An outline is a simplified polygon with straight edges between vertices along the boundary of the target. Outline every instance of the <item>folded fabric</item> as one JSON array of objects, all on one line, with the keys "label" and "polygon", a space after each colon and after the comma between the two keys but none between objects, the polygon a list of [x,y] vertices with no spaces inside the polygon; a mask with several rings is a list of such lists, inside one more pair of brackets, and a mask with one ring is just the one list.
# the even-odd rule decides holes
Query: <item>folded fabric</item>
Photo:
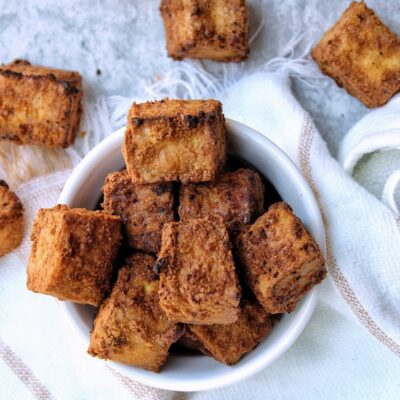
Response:
[{"label": "folded fabric", "polygon": [[395,154],[390,153],[395,150],[400,150],[400,95],[397,95],[386,105],[372,111],[354,125],[344,138],[340,145],[338,157],[338,161],[347,173],[352,174],[356,166],[364,156],[371,154],[375,152],[385,153],[385,161],[387,165],[385,169],[375,167],[373,172],[367,171],[366,176],[359,177],[359,181],[367,188],[371,188],[371,192],[380,191],[379,196],[386,205],[391,208],[394,212],[399,213],[399,209],[396,199],[396,191],[400,181],[400,151]]}]

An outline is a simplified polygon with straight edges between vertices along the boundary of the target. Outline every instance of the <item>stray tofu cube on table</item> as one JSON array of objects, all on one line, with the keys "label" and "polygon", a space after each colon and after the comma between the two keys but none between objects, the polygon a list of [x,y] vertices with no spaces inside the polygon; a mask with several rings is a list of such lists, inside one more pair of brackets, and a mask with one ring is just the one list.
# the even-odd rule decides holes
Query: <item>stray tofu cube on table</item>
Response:
[{"label": "stray tofu cube on table", "polygon": [[390,98],[400,90],[400,38],[381,22],[373,10],[369,9],[364,2],[352,2],[334,26],[325,33],[320,41],[312,51],[312,56],[322,71],[332,77],[340,87],[344,87],[348,92],[357,98],[367,106],[372,108],[384,105]]},{"label": "stray tofu cube on table", "polygon": [[25,144],[64,147],[68,147],[74,143],[77,133],[82,112],[82,78],[78,72],[61,70],[33,65],[23,60],[17,60],[10,64],[0,66],[0,141],[7,141],[19,144]]},{"label": "stray tofu cube on table", "polygon": [[239,62],[245,60],[249,54],[248,31],[248,15],[245,0],[162,0],[160,9],[165,29],[168,55],[173,58],[179,60],[186,58],[210,59],[215,61],[228,62]]}]

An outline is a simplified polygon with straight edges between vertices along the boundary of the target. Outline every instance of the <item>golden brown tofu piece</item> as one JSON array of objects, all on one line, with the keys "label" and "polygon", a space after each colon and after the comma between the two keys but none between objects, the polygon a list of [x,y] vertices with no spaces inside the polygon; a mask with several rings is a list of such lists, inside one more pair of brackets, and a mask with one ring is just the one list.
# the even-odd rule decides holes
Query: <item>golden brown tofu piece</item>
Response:
[{"label": "golden brown tofu piece", "polygon": [[161,245],[161,234],[164,223],[174,221],[174,198],[172,188],[172,183],[147,184],[147,185],[134,184],[126,170],[123,171],[110,173],[106,178],[103,190],[104,196],[103,208],[106,213],[120,216],[123,223],[124,234],[130,247],[147,252],[157,253]]},{"label": "golden brown tofu piece", "polygon": [[307,231],[300,219],[294,215],[291,208],[283,201],[275,204],[249,228],[237,237],[236,244],[236,252],[241,264],[245,279],[260,303],[268,313],[273,314],[292,312],[309,289],[323,280],[326,275],[323,256],[313,238]]},{"label": "golden brown tofu piece", "polygon": [[400,90],[400,38],[384,25],[371,9],[366,6],[364,2],[352,2],[335,25],[327,31],[312,52],[312,56],[323,72],[332,77],[340,87],[344,87],[349,93],[356,97],[368,107],[377,107],[383,105],[395,94]]},{"label": "golden brown tofu piece", "polygon": [[8,184],[2,180],[0,180],[0,257],[15,249],[22,241],[24,231],[23,216],[23,206],[16,194],[9,190]]},{"label": "golden brown tofu piece", "polygon": [[268,313],[255,301],[246,300],[242,301],[240,314],[237,321],[232,324],[226,325],[190,325],[186,328],[195,336],[193,340],[197,339],[212,356],[218,361],[225,364],[230,365],[236,364],[243,356],[257,346],[271,330],[273,325]]},{"label": "golden brown tofu piece", "polygon": [[128,118],[128,124],[122,149],[128,172],[134,183],[158,183],[168,181],[180,181],[184,183],[209,181],[215,178],[222,168],[226,159],[226,145],[225,122],[221,103],[215,100],[166,100],[143,103],[139,104],[135,103],[131,107]]},{"label": "golden brown tofu piece", "polygon": [[67,147],[74,143],[78,128],[82,109],[81,101],[82,97],[82,81],[80,73],[55,69],[32,65],[28,61],[17,60],[10,64],[0,66],[0,140],[10,141],[19,144],[34,144],[39,145]]},{"label": "golden brown tofu piece", "polygon": [[158,258],[156,267],[160,272],[160,304],[166,314],[172,321],[195,324],[228,324],[236,321],[239,310],[240,292],[240,287],[233,260],[229,238],[227,229],[221,219],[208,217],[206,218],[165,224],[162,237],[162,245]]},{"label": "golden brown tofu piece", "polygon": [[165,29],[168,55],[173,58],[179,60],[186,57],[191,58],[208,59],[225,62],[237,62],[245,60],[249,52],[248,33],[248,18],[245,0],[162,0],[160,9]]},{"label": "golden brown tofu piece", "polygon": [[62,204],[49,209],[40,209],[36,216],[31,233],[32,247],[28,267],[27,288],[33,291],[54,296],[61,300],[69,300],[84,304],[99,305],[110,290],[110,283],[114,260],[117,254],[121,239],[121,222],[120,217],[109,215],[101,211],[91,211],[79,208],[70,209]]},{"label": "golden brown tofu piece", "polygon": [[231,233],[235,233],[241,230],[244,226],[252,223],[260,215],[264,212],[264,186],[259,175],[255,171],[248,169],[240,169],[233,172],[228,172],[219,176],[215,181],[204,183],[182,185],[180,191],[179,217],[182,220],[205,217],[209,215],[220,216],[224,221],[228,229]]},{"label": "golden brown tofu piece", "polygon": [[89,353],[94,356],[144,368],[155,372],[159,371],[166,360],[171,344],[178,340],[184,331],[184,327],[168,320],[160,307],[158,295],[159,280],[153,269],[155,258],[149,254],[137,253],[126,260],[125,264],[118,272],[118,277],[110,295],[101,306],[96,318],[90,340]]}]

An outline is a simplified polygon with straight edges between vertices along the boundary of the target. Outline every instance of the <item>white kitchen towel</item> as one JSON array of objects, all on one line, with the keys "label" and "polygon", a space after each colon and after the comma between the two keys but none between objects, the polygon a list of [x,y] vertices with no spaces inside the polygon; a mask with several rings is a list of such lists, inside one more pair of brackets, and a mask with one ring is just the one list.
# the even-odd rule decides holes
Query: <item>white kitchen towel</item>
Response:
[{"label": "white kitchen towel", "polygon": [[[400,397],[400,371],[399,350],[400,328],[398,306],[400,298],[398,261],[400,254],[399,218],[382,203],[349,177],[331,156],[310,118],[292,95],[288,76],[284,68],[278,67],[274,73],[262,72],[246,77],[226,88],[201,71],[191,74],[193,81],[201,76],[202,84],[176,85],[157,93],[193,97],[217,97],[223,101],[225,114],[259,131],[284,149],[302,171],[315,193],[323,213],[327,234],[329,279],[323,286],[321,303],[302,337],[280,360],[266,370],[247,381],[227,388],[202,394],[191,394],[186,397],[210,399],[253,398],[291,399],[296,398],[396,399]],[[178,398],[187,396],[147,388],[105,367],[103,362],[87,356],[64,319],[56,301],[49,297],[30,293],[25,288],[25,265],[13,254],[1,261],[0,276],[0,308],[2,312],[0,327],[0,374],[8,379],[0,385],[0,397],[77,399],[90,398],[102,399],[135,397],[139,399]],[[54,203],[69,171],[60,171],[21,186],[17,191],[28,210],[27,218],[31,217],[38,206],[48,206]],[[106,101],[115,108],[107,123],[113,129],[124,123],[127,109],[132,100],[113,98]],[[26,256],[27,236],[19,252],[23,260]],[[348,311],[350,309],[367,331],[361,330]],[[27,232],[31,222],[27,220]],[[180,74],[188,73],[182,68]]]},{"label": "white kitchen towel", "polygon": [[[400,197],[397,191],[400,179],[400,95],[399,93],[388,104],[373,111],[368,114],[352,127],[342,141],[339,149],[338,160],[347,173],[353,174],[356,166],[359,164],[360,171],[354,174],[360,183],[376,195],[395,212],[399,213],[398,201]],[[364,156],[370,156],[374,155],[374,161],[368,169],[366,165],[370,163],[364,162],[360,162]]]}]

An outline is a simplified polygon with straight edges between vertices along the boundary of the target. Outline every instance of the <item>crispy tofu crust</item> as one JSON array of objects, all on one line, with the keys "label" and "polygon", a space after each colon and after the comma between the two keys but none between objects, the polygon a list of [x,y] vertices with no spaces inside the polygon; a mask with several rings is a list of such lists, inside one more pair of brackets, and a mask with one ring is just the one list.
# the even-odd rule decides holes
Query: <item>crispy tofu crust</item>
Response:
[{"label": "crispy tofu crust", "polygon": [[15,249],[22,241],[24,231],[23,214],[23,206],[16,194],[9,190],[9,188],[6,182],[0,179],[0,257]]},{"label": "crispy tofu crust", "polygon": [[82,80],[79,73],[71,71],[66,71],[31,65],[28,61],[17,60],[10,64],[0,66],[0,140],[13,142],[17,144],[31,144],[51,146],[67,147],[74,143],[78,128],[82,109],[81,101],[82,97]]},{"label": "crispy tofu crust", "polygon": [[201,182],[213,180],[221,170],[226,160],[226,145],[225,122],[221,103],[215,100],[166,100],[143,103],[139,104],[135,103],[131,107],[128,118],[128,124],[122,149],[127,169],[134,183],[156,183],[172,181],[191,182]]},{"label": "crispy tofu crust", "polygon": [[100,211],[91,211],[79,208],[71,209],[63,205],[58,205],[49,209],[40,209],[36,216],[31,233],[32,246],[27,273],[28,273],[27,286],[32,291],[54,296],[61,300],[69,300],[84,304],[99,305],[110,290],[110,283],[114,260],[117,254],[121,239],[121,221],[119,217],[109,215]]},{"label": "crispy tofu crust", "polygon": [[186,57],[191,58],[208,59],[225,62],[239,62],[246,59],[249,53],[248,32],[248,18],[245,0],[162,0],[160,8],[165,27],[168,55],[175,59],[180,60]]},{"label": "crispy tofu crust", "polygon": [[229,231],[235,234],[245,226],[252,223],[259,216],[264,212],[264,186],[259,175],[255,171],[248,169],[240,169],[233,172],[228,172],[219,176],[215,181],[205,183],[182,185],[180,189],[180,193],[179,216],[181,220],[185,220],[205,217],[209,215],[220,216],[224,221]]},{"label": "crispy tofu crust", "polygon": [[249,228],[237,237],[236,244],[236,253],[241,263],[242,271],[247,282],[258,300],[268,313],[273,314],[291,312],[295,309],[298,302],[303,298],[307,291],[324,279],[326,275],[323,256],[313,238],[307,231],[300,219],[294,215],[291,208],[283,201],[275,204]]},{"label": "crispy tofu crust", "polygon": [[334,26],[325,33],[321,40],[312,52],[312,56],[323,72],[332,77],[340,87],[344,87],[349,93],[356,97],[368,107],[377,107],[383,105],[395,94],[400,90],[400,38],[384,25],[371,9],[366,6],[364,2],[352,2]]},{"label": "crispy tofu crust", "polygon": [[171,344],[178,340],[184,331],[184,327],[168,320],[159,305],[158,293],[159,281],[153,269],[155,258],[149,254],[137,253],[128,258],[118,273],[118,277],[110,295],[101,306],[96,318],[90,340],[89,353],[94,356],[144,368],[155,372],[159,372],[167,357]]},{"label": "crispy tofu crust", "polygon": [[130,247],[137,250],[141,250],[146,252],[157,253],[161,245],[161,234],[164,223],[174,221],[174,197],[171,183],[150,184],[146,185],[134,184],[126,170],[123,171],[110,173],[106,178],[103,190],[104,196],[103,208],[106,213],[120,216],[123,223],[123,228],[124,234]]},{"label": "crispy tofu crust", "polygon": [[240,314],[237,321],[232,324],[226,325],[190,325],[186,328],[194,337],[192,342],[196,343],[196,338],[200,343],[199,348],[202,349],[201,345],[218,361],[225,364],[230,365],[236,364],[244,355],[256,347],[271,330],[273,325],[268,313],[255,301],[246,300],[242,301]]},{"label": "crispy tofu crust", "polygon": [[173,222],[164,225],[161,250],[158,256],[156,267],[160,272],[160,304],[167,316],[173,321],[194,324],[228,324],[236,321],[239,310],[240,295],[241,291],[233,260],[229,238],[227,229],[221,219],[208,217],[201,219],[195,219],[183,222]]}]

